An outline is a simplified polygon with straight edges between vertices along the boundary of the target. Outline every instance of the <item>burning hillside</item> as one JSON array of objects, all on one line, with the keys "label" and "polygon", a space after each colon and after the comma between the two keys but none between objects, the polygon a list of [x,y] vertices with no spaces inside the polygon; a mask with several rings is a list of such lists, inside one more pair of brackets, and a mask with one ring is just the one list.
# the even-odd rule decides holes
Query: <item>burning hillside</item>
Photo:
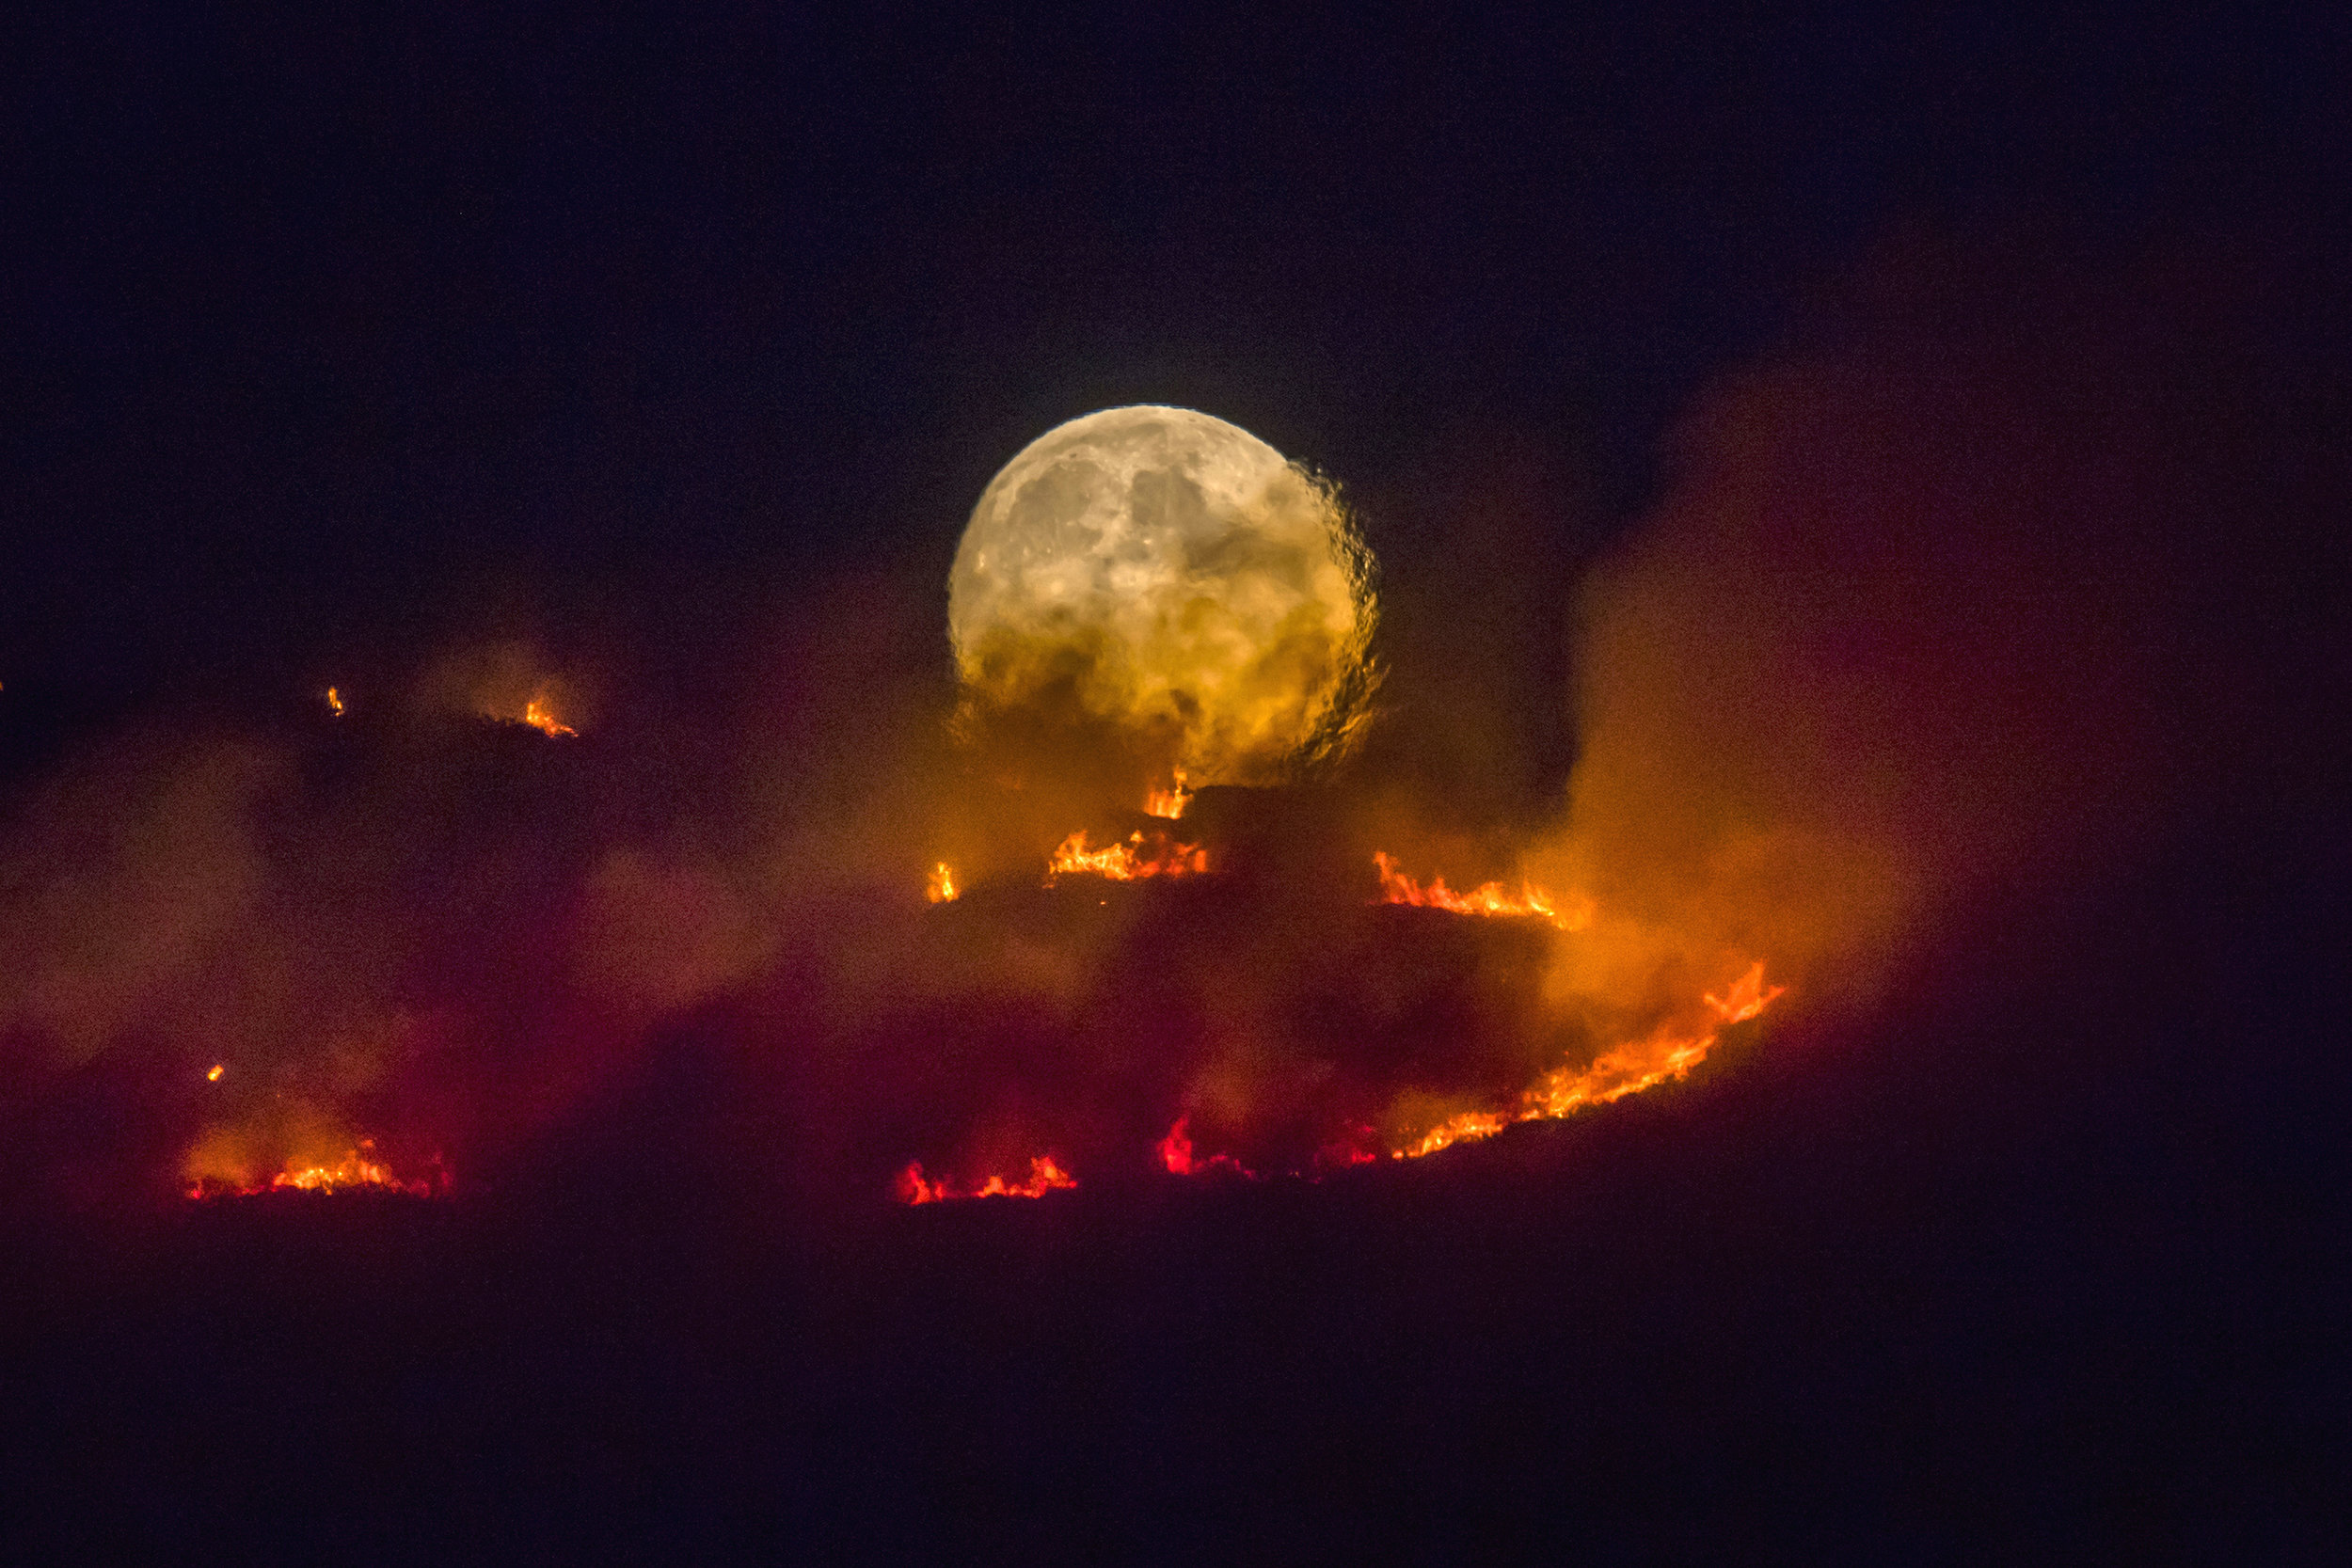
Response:
[{"label": "burning hillside", "polygon": [[[953,686],[939,668],[936,580],[845,577],[689,658],[510,635],[286,674],[287,705],[240,722],[155,718],[83,736],[10,799],[0,832],[0,1032],[16,1169],[75,1193],[427,1188],[515,1180],[583,1123],[637,1124],[796,1192],[1018,1195],[1210,1171],[1305,1175],[1426,1154],[1674,1084],[1790,991],[1814,1008],[1851,1003],[1950,908],[2008,878],[2092,864],[2156,810],[2111,781],[2180,779],[2185,677],[2161,634],[2195,606],[2179,570],[2148,570],[2086,606],[2074,570],[2168,498],[2154,460],[2089,463],[2052,439],[2074,387],[1979,343],[1967,382],[1925,372],[1943,352],[1794,362],[1730,385],[1695,417],[1657,514],[1583,578],[1518,582],[1510,497],[1471,497],[1457,589],[1426,559],[1399,573],[1403,613],[1384,641],[1369,554],[1337,490],[1221,420],[1150,407],[1061,433],[1001,474],[952,578]],[[728,1091],[675,1112],[660,1076],[680,1054],[723,1064]],[[1528,706],[1573,705],[1576,743],[1549,775]],[[1574,657],[1548,689],[1512,658],[1551,626]],[[1464,636],[1507,600],[1516,631]],[[2069,498],[2065,537],[2046,528],[2043,494]]]},{"label": "burning hillside", "polygon": [[[1682,955],[1574,893],[1493,879],[1457,895],[1440,875],[1421,883],[1382,850],[1344,867],[1354,825],[1327,798],[1221,790],[1190,843],[1141,827],[1098,852],[1080,830],[1047,856],[1042,887],[1011,872],[971,882],[925,935],[924,973],[973,975],[961,1027],[975,1011],[1005,1014],[1013,1037],[996,1036],[994,1075],[974,1064],[972,1126],[995,1130],[948,1164],[971,1175],[939,1180],[912,1164],[897,1184],[903,1200],[1041,1196],[1066,1183],[1019,1178],[1024,1159],[1074,1180],[1106,1175],[1126,1181],[1150,1165],[1178,1176],[1312,1176],[1377,1160],[1416,1158],[1528,1121],[1557,1118],[1684,1077],[1707,1056],[1722,1029],[1754,1021],[1784,991],[1753,958]],[[1650,952],[1652,994],[1643,998],[1547,997],[1581,943]],[[1016,1002],[1025,965],[1054,992]],[[1022,1154],[1023,1139],[1057,1151]]]}]

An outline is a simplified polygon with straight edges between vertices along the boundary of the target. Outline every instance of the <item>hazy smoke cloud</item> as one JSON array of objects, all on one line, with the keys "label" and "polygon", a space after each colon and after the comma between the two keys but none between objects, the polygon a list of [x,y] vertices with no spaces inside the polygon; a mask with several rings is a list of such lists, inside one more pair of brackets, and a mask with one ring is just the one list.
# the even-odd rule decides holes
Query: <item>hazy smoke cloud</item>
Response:
[{"label": "hazy smoke cloud", "polygon": [[[665,1139],[729,1170],[872,1197],[909,1157],[977,1175],[1054,1148],[1089,1182],[1154,1167],[1151,1145],[1182,1115],[1199,1152],[1280,1165],[1391,1143],[1459,1110],[1505,1102],[1545,1072],[1708,1025],[1699,998],[1762,958],[1799,1006],[1863,993],[1949,909],[2038,879],[2093,876],[2204,779],[2246,776],[2265,665],[2299,633],[2272,630],[2217,660],[2215,633],[2272,594],[2270,565],[2231,564],[2222,543],[2282,502],[2260,488],[2262,432],[2214,432],[2196,394],[2228,370],[2191,335],[2151,335],[2128,288],[2021,287],[2015,264],[1959,268],[1932,253],[1883,265],[1814,345],[1720,384],[1682,426],[1664,499],[1579,587],[1564,572],[1482,601],[1479,586],[1521,557],[1494,517],[1477,519],[1455,600],[1433,595],[1400,660],[1391,727],[1442,705],[1444,722],[1374,744],[1312,787],[1204,790],[1179,824],[1142,817],[1143,796],[1193,736],[1117,673],[1097,627],[981,646],[978,726],[940,663],[936,580],[927,570],[829,578],[663,671],[601,647],[596,720],[567,738],[504,721],[567,676],[523,643],[455,647],[348,703],[240,730],[116,736],[14,804],[0,835],[0,1133],[18,1174],[150,1194],[201,1173],[240,1179],[373,1136],[381,1158],[494,1180],[531,1170],[566,1128],[602,1119],[625,1160]],[[1375,906],[1375,850],[1455,885],[1517,872],[1596,910],[1578,930]],[[1046,854],[1073,829],[1106,842],[1157,827],[1207,846],[1220,876],[1165,886],[1042,885]],[[1510,806],[1554,748],[1512,732],[1516,705],[1575,710],[1576,764],[1548,827]],[[1574,604],[1573,691],[1544,691],[1559,649],[1512,650],[1559,603]],[[1313,686],[1332,651],[1311,638],[1261,671],[1271,701]],[[714,1065],[685,1101],[660,1064],[683,1056]],[[964,897],[928,907],[926,873],[950,861]],[[1509,789],[1477,795],[1486,758],[1509,761]]]},{"label": "hazy smoke cloud", "polygon": [[2189,792],[2211,789],[2233,765],[2221,737],[2267,699],[2261,659],[2224,632],[2263,590],[2247,580],[2280,527],[2245,431],[2217,436],[2206,411],[2217,401],[2244,406],[2243,366],[2210,362],[2213,302],[2169,318],[2151,309],[2152,282],[1924,245],[1881,258],[1815,347],[1718,386],[1678,434],[1672,487],[1655,515],[1582,587],[1576,667],[1581,741],[1564,827],[1530,864],[1585,887],[1608,908],[1772,958],[1817,993],[1869,984],[1885,948],[1944,906],[1993,897],[2020,882],[2095,877]]}]

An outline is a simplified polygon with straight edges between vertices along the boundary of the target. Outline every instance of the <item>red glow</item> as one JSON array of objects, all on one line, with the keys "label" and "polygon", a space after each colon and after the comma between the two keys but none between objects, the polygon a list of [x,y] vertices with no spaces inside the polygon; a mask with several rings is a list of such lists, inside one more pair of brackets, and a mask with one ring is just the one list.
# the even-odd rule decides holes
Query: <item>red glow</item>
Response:
[{"label": "red glow", "polygon": [[1075,1188],[1079,1183],[1050,1156],[1035,1156],[1030,1159],[1028,1180],[1012,1183],[1000,1175],[993,1175],[980,1184],[960,1183],[950,1178],[928,1179],[919,1161],[912,1162],[899,1173],[895,1184],[896,1196],[911,1206],[941,1201],[1000,1197],[1039,1198],[1050,1190]]},{"label": "red glow", "polygon": [[1229,1154],[1218,1154],[1203,1160],[1197,1157],[1194,1145],[1188,1134],[1189,1117],[1179,1117],[1154,1148],[1165,1166],[1171,1174],[1185,1176],[1222,1174],[1254,1179],[1254,1174]]}]

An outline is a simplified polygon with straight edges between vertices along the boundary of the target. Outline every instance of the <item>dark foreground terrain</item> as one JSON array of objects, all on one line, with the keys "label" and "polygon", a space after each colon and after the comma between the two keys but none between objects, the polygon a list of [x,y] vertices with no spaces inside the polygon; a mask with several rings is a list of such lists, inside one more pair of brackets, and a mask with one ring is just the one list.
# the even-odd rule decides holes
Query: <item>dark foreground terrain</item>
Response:
[{"label": "dark foreground terrain", "polygon": [[2021,889],[1931,951],[1868,1019],[1738,1031],[1689,1085],[1428,1161],[1312,1184],[1194,1185],[818,1216],[700,1151],[691,1107],[724,1091],[723,1071],[657,1065],[642,1114],[554,1152],[544,1181],[441,1201],[292,1196],[123,1216],[13,1215],[6,1363],[0,1377],[11,1560],[1987,1560],[2026,1547],[2079,1560],[2342,1560],[2346,1491],[2344,847],[2317,814],[2210,820],[2098,893]]}]

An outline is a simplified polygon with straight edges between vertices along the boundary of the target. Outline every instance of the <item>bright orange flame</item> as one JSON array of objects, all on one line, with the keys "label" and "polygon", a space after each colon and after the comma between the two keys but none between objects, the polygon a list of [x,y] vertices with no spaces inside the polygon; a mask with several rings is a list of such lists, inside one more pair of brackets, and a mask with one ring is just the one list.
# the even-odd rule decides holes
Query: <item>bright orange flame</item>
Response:
[{"label": "bright orange flame", "polygon": [[1027,1180],[1010,1183],[1002,1175],[993,1175],[981,1185],[960,1184],[950,1178],[926,1179],[920,1162],[911,1162],[899,1174],[895,1184],[898,1197],[911,1206],[941,1201],[1000,1197],[1039,1198],[1050,1190],[1075,1188],[1078,1183],[1050,1155],[1031,1157]]},{"label": "bright orange flame", "polygon": [[1450,890],[1440,877],[1424,886],[1398,869],[1392,858],[1382,851],[1373,857],[1379,874],[1383,902],[1438,909],[1459,914],[1496,916],[1527,916],[1544,919],[1564,930],[1580,930],[1589,925],[1596,911],[1590,899],[1577,893],[1559,896],[1523,882],[1517,897],[1507,894],[1500,881],[1489,881],[1463,895]]},{"label": "bright orange flame", "polygon": [[336,1165],[310,1164],[279,1172],[270,1181],[273,1188],[330,1192],[356,1186],[404,1187],[385,1165],[366,1159],[357,1150],[350,1150]]},{"label": "bright orange flame", "polygon": [[[1503,1110],[1461,1112],[1392,1154],[1397,1158],[1419,1158],[1458,1143],[1486,1138],[1518,1122],[1565,1117],[1589,1105],[1608,1103],[1648,1089],[1670,1079],[1679,1080],[1704,1060],[1718,1037],[1714,1032],[1692,1036],[1664,1024],[1645,1041],[1602,1055],[1583,1069],[1560,1068],[1521,1095],[1518,1104]],[[1757,1017],[1787,988],[1763,986],[1763,965],[1759,960],[1730,988],[1728,999],[1720,1001],[1710,993],[1704,998],[1725,1026]]]},{"label": "bright orange flame", "polygon": [[535,697],[528,701],[521,722],[534,728],[550,736],[576,736],[579,732],[558,721],[544,699]]},{"label": "bright orange flame", "polygon": [[1141,831],[1130,835],[1130,839],[1097,849],[1088,848],[1088,835],[1083,830],[1072,833],[1054,852],[1048,863],[1047,886],[1061,875],[1093,874],[1116,880],[1133,880],[1160,876],[1176,877],[1208,871],[1207,850],[1196,846],[1176,844],[1164,833],[1155,832],[1148,844]]},{"label": "bright orange flame", "polygon": [[448,1173],[436,1155],[431,1176],[402,1181],[388,1165],[370,1158],[361,1150],[373,1148],[372,1141],[346,1152],[342,1160],[332,1164],[311,1163],[293,1164],[264,1181],[241,1182],[217,1176],[198,1177],[185,1190],[189,1199],[258,1196],[270,1191],[286,1190],[329,1193],[367,1187],[421,1198],[445,1195],[449,1185]]},{"label": "bright orange flame", "polygon": [[225,1064],[215,1064],[207,1072],[205,1076],[209,1082],[218,1082],[223,1078],[225,1071]]},{"label": "bright orange flame", "polygon": [[339,718],[344,715],[345,705],[337,688],[331,686],[325,691],[325,700],[332,715]]},{"label": "bright orange flame", "polygon": [[1730,988],[1726,998],[1719,999],[1709,991],[1703,999],[1725,1024],[1736,1024],[1757,1017],[1776,998],[1785,992],[1787,987],[1775,986],[1766,990],[1763,985],[1763,965],[1759,960]]},{"label": "bright orange flame", "polygon": [[1185,788],[1184,776],[1180,769],[1174,772],[1172,786],[1165,790],[1152,790],[1147,796],[1144,809],[1147,815],[1169,820],[1180,819],[1192,800],[1192,793]]},{"label": "bright orange flame", "polygon": [[936,904],[956,900],[960,895],[960,891],[955,882],[951,869],[945,862],[937,863],[929,876],[926,895],[929,902]]}]

